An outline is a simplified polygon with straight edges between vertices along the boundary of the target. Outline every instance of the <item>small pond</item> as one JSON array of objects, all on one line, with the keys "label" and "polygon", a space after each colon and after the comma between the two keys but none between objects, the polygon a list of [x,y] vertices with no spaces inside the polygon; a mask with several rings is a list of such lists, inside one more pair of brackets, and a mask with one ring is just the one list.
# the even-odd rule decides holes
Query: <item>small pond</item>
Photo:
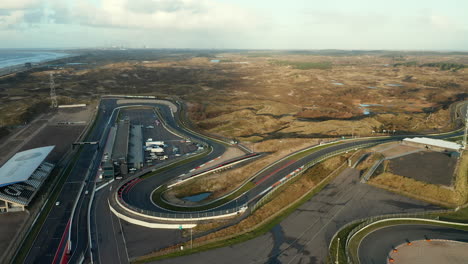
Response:
[{"label": "small pond", "polygon": [[401,84],[386,84],[386,86],[395,87],[403,87],[403,85]]},{"label": "small pond", "polygon": [[333,83],[332,84],[340,86],[345,85],[343,83],[335,82]]},{"label": "small pond", "polygon": [[210,196],[213,193],[211,192],[202,192],[204,193],[195,194],[197,195],[188,196],[181,198],[182,200],[194,202],[198,202],[203,200]]}]

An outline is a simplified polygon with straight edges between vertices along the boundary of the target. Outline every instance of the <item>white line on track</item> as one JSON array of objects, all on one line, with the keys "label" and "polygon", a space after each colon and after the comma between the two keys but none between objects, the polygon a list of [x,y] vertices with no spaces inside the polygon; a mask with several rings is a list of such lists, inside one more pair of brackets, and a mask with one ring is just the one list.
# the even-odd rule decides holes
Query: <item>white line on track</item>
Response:
[{"label": "white line on track", "polygon": [[117,250],[116,251],[118,256],[119,262],[119,263],[123,263],[121,261],[121,258],[119,252],[117,239],[115,235],[116,233],[113,221],[113,215],[110,211],[110,210],[109,208],[109,213],[111,220],[112,227],[113,231],[113,235],[115,240]]},{"label": "white line on track", "polygon": [[126,244],[125,235],[122,227],[120,218],[118,218],[119,223],[122,236],[122,237],[124,244],[125,249],[127,257],[127,261],[130,262],[129,258],[128,251]]}]

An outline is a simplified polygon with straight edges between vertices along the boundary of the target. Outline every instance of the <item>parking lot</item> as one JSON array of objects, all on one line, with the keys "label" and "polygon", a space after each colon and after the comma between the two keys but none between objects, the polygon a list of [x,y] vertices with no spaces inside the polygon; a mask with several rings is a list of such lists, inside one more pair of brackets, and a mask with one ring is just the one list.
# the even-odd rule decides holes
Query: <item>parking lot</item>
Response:
[{"label": "parking lot", "polygon": [[145,141],[152,139],[152,141],[161,141],[164,143],[159,146],[164,150],[163,154],[158,153],[158,155],[154,154],[152,155],[150,151],[145,151],[144,156],[145,166],[158,165],[162,160],[175,158],[196,151],[199,147],[194,143],[170,132],[164,128],[153,109],[149,108],[133,108],[131,109],[124,109],[120,111],[120,119],[129,120],[132,126],[141,125],[142,129],[143,142],[140,143],[145,147]]},{"label": "parking lot", "polygon": [[446,153],[426,151],[415,153],[390,160],[389,168],[392,173],[414,179],[416,180],[433,184],[439,184],[449,186],[452,184],[453,176],[457,161],[457,158],[452,158]]}]

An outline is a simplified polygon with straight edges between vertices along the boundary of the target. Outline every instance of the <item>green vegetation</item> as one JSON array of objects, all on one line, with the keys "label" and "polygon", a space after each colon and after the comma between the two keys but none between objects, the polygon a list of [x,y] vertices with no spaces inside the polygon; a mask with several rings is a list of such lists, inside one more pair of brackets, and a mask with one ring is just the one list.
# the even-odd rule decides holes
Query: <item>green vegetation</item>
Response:
[{"label": "green vegetation", "polygon": [[275,60],[271,62],[273,65],[282,66],[291,66],[296,69],[304,70],[313,69],[320,69],[324,70],[331,69],[332,67],[332,63],[327,61],[325,62],[305,62],[289,61],[279,60]]},{"label": "green vegetation", "polygon": [[421,67],[436,67],[443,71],[449,70],[454,71],[456,71],[460,69],[466,68],[466,65],[462,64],[455,63],[441,62],[437,62],[435,63],[430,63],[422,64]]},{"label": "green vegetation", "polygon": [[254,57],[252,58],[259,57],[271,57],[275,55],[279,55],[277,53],[271,52],[250,52],[246,53],[246,56],[249,57]]},{"label": "green vegetation", "polygon": [[[345,250],[346,246],[346,241],[349,234],[353,229],[360,225],[364,221],[359,221],[361,222],[354,223],[347,226],[340,231],[338,233],[335,237],[333,241],[331,241],[331,245],[329,249],[329,253],[327,261],[329,263],[335,263],[337,257],[338,255],[338,263],[341,264],[341,263],[345,264],[347,263],[346,252]],[[339,248],[338,245],[338,238],[339,240]]]},{"label": "green vegetation", "polygon": [[416,61],[410,61],[408,62],[396,63],[393,65],[394,67],[403,66],[409,67],[413,66],[417,66],[418,65]]},{"label": "green vegetation", "polygon": [[[427,63],[419,65],[419,67],[433,67],[438,68],[443,71],[449,71],[447,70],[456,71],[460,69],[466,68],[466,65],[462,64],[446,62],[435,62],[431,63]],[[418,66],[418,65],[417,61],[410,61],[406,62],[401,62],[393,64],[394,67],[403,66],[409,67],[413,67]]]},{"label": "green vegetation", "polygon": [[446,221],[450,221],[464,223],[468,223],[468,208],[463,208],[453,213],[443,214],[439,215],[439,220]]},{"label": "green vegetation", "polygon": [[28,107],[24,113],[23,112],[19,118],[20,122],[30,122],[39,115],[46,112],[50,109],[50,103],[47,101],[39,101]]}]

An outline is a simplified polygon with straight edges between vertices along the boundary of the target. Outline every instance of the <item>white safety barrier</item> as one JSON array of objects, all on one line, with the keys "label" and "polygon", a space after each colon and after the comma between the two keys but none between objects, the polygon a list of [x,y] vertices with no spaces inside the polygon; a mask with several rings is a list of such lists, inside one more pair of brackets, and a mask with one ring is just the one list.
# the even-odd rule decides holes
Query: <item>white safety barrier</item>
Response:
[{"label": "white safety barrier", "polygon": [[188,229],[193,228],[197,226],[196,224],[172,224],[152,223],[148,222],[129,217],[118,212],[109,204],[109,207],[112,212],[119,218],[123,220],[136,225],[143,226],[148,228],[161,229],[180,229],[180,228],[184,229]]}]

